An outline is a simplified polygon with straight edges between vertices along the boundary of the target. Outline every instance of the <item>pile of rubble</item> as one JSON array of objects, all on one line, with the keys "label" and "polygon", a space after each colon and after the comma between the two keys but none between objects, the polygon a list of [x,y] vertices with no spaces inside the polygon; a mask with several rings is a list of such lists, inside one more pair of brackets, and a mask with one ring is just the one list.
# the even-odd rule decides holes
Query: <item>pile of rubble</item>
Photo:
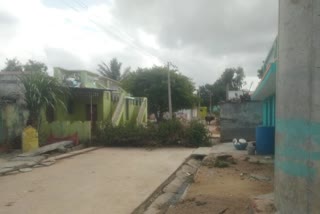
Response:
[{"label": "pile of rubble", "polygon": [[17,155],[17,156],[11,159],[7,162],[1,164],[0,167],[0,176],[2,175],[6,175],[12,173],[23,172],[27,172],[32,171],[33,168],[41,167],[45,166],[49,166],[55,163],[57,158],[53,157],[49,157],[49,154],[54,153],[64,153],[68,152],[73,145],[73,141],[61,141],[63,142],[56,143],[41,147],[38,149],[34,151]]}]

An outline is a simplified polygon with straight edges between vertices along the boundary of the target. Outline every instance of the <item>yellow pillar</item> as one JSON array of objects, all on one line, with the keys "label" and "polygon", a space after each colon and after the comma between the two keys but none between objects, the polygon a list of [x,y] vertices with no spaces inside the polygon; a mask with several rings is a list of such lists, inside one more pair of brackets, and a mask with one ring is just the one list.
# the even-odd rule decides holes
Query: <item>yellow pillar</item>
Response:
[{"label": "yellow pillar", "polygon": [[31,126],[26,126],[28,127],[24,128],[22,135],[22,149],[24,153],[27,152],[29,152],[39,148],[38,135],[38,133],[36,129]]}]

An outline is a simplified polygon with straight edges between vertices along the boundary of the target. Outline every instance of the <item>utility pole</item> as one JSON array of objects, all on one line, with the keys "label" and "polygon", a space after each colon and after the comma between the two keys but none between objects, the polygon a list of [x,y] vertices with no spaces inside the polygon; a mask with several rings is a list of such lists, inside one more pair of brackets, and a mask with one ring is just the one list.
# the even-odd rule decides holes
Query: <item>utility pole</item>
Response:
[{"label": "utility pole", "polygon": [[198,120],[200,117],[200,102],[201,98],[200,93],[200,87],[199,85],[198,92],[198,103],[197,114]]},{"label": "utility pole", "polygon": [[171,86],[170,71],[170,64],[172,63],[168,62],[167,64],[168,74],[168,97],[169,113],[169,119],[172,119],[172,107],[171,92]]},{"label": "utility pole", "polygon": [[210,98],[210,108],[209,106],[210,109],[209,110],[210,116],[212,112],[212,93],[210,90],[209,94]]},{"label": "utility pole", "polygon": [[230,100],[229,99],[229,83],[227,83],[226,88],[226,101]]}]

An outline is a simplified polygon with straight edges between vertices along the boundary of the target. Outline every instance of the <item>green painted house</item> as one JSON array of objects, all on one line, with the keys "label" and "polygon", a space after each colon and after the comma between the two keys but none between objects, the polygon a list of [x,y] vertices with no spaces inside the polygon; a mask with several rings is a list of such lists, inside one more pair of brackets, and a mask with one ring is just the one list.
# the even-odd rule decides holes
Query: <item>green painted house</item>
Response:
[{"label": "green painted house", "polygon": [[[85,70],[68,70],[60,68],[54,68],[54,77],[64,84],[68,86],[70,90],[70,95],[65,100],[65,106],[58,105],[54,108],[47,108],[43,110],[40,129],[39,131],[40,143],[45,143],[50,135],[57,137],[64,137],[76,134],[81,142],[86,142],[91,140],[92,136],[92,130],[102,122],[110,120],[115,126],[121,123],[132,123],[143,124],[147,123],[147,99],[143,97],[133,97],[121,88],[119,82],[113,80]],[[0,72],[0,145],[6,143],[10,144],[16,139],[21,137],[22,130],[26,123],[28,117],[28,113],[23,106],[23,95],[20,89],[17,77],[17,73],[11,72]]]},{"label": "green painted house", "polygon": [[109,120],[115,125],[131,122],[132,123],[143,124],[147,123],[147,99],[143,97],[133,97],[120,87],[120,83],[116,81],[85,70],[68,70],[60,68],[54,68],[54,77],[69,87],[70,91],[70,95],[65,102],[65,106],[59,105],[54,109],[47,108],[46,113],[46,122],[44,126],[44,135],[48,135],[49,132],[56,136],[65,136],[77,133],[81,141],[86,141],[91,139],[91,131],[101,122]]}]

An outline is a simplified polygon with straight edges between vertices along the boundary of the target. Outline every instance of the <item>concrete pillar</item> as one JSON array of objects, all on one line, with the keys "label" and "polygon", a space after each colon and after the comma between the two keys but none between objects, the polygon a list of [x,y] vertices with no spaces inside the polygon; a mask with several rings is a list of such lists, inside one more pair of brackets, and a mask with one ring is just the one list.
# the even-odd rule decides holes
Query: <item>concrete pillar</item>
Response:
[{"label": "concrete pillar", "polygon": [[276,156],[275,179],[275,197],[278,210],[282,213],[320,213],[320,96],[320,5],[320,0],[279,0],[279,61],[277,74],[276,99]]}]

